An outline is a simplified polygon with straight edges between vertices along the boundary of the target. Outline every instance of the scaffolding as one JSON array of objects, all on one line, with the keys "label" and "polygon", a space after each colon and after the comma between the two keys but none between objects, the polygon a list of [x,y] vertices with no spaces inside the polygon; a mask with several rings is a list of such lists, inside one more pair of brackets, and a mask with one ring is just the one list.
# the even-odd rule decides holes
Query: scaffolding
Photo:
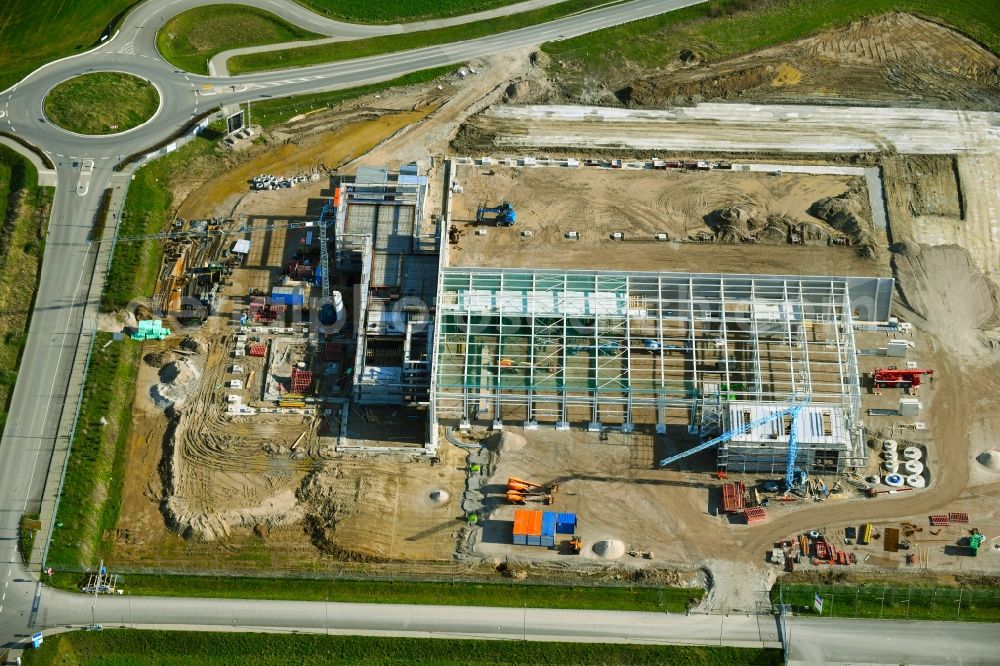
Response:
[{"label": "scaffolding", "polygon": [[565,430],[576,424],[591,429],[649,427],[662,434],[678,424],[690,435],[710,436],[730,427],[729,405],[744,404],[783,406],[806,395],[815,409],[835,411],[849,440],[840,459],[847,464],[861,456],[860,395],[852,322],[856,310],[887,313],[891,296],[882,279],[822,277],[459,268],[444,268],[439,284],[432,419],[465,427],[475,422],[501,429],[505,421],[533,428],[546,423]]}]

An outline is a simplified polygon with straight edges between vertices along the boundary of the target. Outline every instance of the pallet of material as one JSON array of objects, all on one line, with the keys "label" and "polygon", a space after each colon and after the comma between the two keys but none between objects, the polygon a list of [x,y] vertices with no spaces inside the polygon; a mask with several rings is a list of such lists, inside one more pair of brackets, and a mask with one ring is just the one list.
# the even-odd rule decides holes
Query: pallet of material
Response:
[{"label": "pallet of material", "polygon": [[933,515],[929,516],[930,526],[949,526],[951,522],[949,515],[940,514],[938,515]]},{"label": "pallet of material", "polygon": [[738,482],[728,483],[722,486],[723,511],[726,513],[738,513],[744,510],[745,506],[746,490],[745,486],[742,482]]},{"label": "pallet of material", "polygon": [[965,524],[969,523],[969,517],[967,513],[961,512],[948,512],[948,518],[952,523],[956,523]]},{"label": "pallet of material", "polygon": [[764,521],[766,517],[766,511],[761,507],[752,507],[744,509],[744,515],[748,524],[752,524]]}]

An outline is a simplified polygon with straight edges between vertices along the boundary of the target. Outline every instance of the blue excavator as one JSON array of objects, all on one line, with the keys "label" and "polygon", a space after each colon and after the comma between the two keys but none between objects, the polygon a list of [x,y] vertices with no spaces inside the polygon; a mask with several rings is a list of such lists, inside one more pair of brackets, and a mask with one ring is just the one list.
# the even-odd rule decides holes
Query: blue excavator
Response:
[{"label": "blue excavator", "polygon": [[[503,202],[500,206],[494,207],[480,206],[477,210],[476,222],[480,223],[492,221],[498,226],[512,227],[516,221],[516,212],[513,205],[507,202]],[[487,217],[490,215],[494,217]]]}]

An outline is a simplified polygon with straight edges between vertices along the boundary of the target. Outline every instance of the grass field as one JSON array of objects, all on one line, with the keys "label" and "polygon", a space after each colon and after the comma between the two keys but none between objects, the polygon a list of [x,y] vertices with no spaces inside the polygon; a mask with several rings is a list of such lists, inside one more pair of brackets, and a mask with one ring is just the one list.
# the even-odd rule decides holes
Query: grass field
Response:
[{"label": "grass field", "polygon": [[65,129],[82,134],[95,135],[119,133],[138,126],[150,119],[156,112],[160,102],[156,89],[146,81],[133,75],[117,72],[96,72],[75,77],[57,85],[46,96],[44,102],[45,114],[51,122]]},{"label": "grass field", "polygon": [[122,478],[124,466],[124,450],[131,420],[132,391],[138,366],[140,346],[128,339],[103,347],[111,338],[111,334],[101,333],[96,338],[83,391],[83,400],[74,436],[46,564],[57,569],[92,564],[104,554],[108,545],[104,540],[105,531],[113,528],[117,521],[121,500],[121,483],[114,481]]},{"label": "grass field", "polygon": [[240,633],[178,632],[107,629],[100,632],[76,632],[47,636],[39,650],[26,650],[23,659],[24,666],[41,666],[75,664],[112,664],[126,666],[197,664],[227,666],[259,666],[293,664],[432,664],[437,665],[566,664],[643,665],[682,664],[693,666],[777,665],[783,663],[781,650],[680,646],[615,645],[580,643],[518,642],[514,645],[498,641]]},{"label": "grass field", "polygon": [[608,0],[566,0],[558,4],[532,11],[440,29],[371,38],[347,42],[339,42],[299,48],[238,56],[229,60],[228,66],[232,74],[303,66],[362,57],[472,39],[542,23],[608,3]]},{"label": "grass field", "polygon": [[133,4],[136,0],[74,0],[70,3],[63,0],[6,0],[0,4],[0,90],[5,89],[47,62],[85,51],[96,44],[105,28],[115,17]]},{"label": "grass field", "polygon": [[[124,576],[124,589],[132,595],[278,599],[342,602],[521,607],[542,608],[586,608],[608,610],[683,612],[704,595],[703,589],[623,587],[556,586],[509,583],[374,581],[197,576],[161,576],[128,574]],[[67,589],[79,589],[80,576],[57,574],[52,581],[53,585]]]},{"label": "grass field", "polygon": [[218,53],[230,49],[306,39],[318,39],[324,36],[301,29],[268,12],[256,8],[237,5],[224,4],[199,7],[182,13],[169,20],[157,34],[156,42],[159,52],[168,62],[181,69],[200,74],[208,74],[208,61]]},{"label": "grass field", "polygon": [[[561,41],[545,43],[541,49],[553,57],[552,74],[580,79],[600,78],[613,82],[675,62],[683,49],[691,49],[710,61],[716,61],[801,38],[861,18],[893,11],[906,11],[947,23],[995,51],[1000,52],[1000,12],[984,12],[981,0],[950,0],[944,3],[933,0],[767,0],[756,5],[748,0],[715,0],[707,3]],[[560,66],[557,61],[567,63],[570,67]]]},{"label": "grass field", "polygon": [[40,274],[45,231],[54,190],[37,186],[37,172],[31,163],[6,146],[0,146],[0,432],[4,427],[21,357],[26,340],[27,328]]},{"label": "grass field", "polygon": [[978,588],[914,586],[901,583],[897,585],[870,584],[866,585],[817,585],[799,584],[775,585],[770,593],[773,603],[781,602],[793,605],[793,611],[798,614],[817,614],[813,605],[815,593],[823,596],[823,615],[836,617],[987,622],[1000,622],[1000,591],[987,587]]},{"label": "grass field", "polygon": [[382,0],[378,2],[360,3],[355,0],[296,0],[301,4],[316,12],[335,19],[355,23],[386,23],[407,22],[448,17],[489,10],[514,4],[523,0]]}]

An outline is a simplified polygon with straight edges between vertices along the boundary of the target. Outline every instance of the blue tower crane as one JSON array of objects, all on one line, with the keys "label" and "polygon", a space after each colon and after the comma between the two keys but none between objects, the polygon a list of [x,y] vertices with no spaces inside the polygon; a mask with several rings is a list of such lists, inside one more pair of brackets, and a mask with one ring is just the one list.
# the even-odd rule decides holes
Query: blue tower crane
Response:
[{"label": "blue tower crane", "polygon": [[660,461],[660,466],[665,467],[679,460],[729,441],[735,437],[752,431],[775,420],[790,416],[790,428],[784,485],[786,491],[802,483],[805,477],[805,473],[795,468],[798,446],[798,435],[797,430],[798,418],[808,401],[795,403],[777,412],[765,416],[745,424],[740,427],[729,430],[692,448]]}]

